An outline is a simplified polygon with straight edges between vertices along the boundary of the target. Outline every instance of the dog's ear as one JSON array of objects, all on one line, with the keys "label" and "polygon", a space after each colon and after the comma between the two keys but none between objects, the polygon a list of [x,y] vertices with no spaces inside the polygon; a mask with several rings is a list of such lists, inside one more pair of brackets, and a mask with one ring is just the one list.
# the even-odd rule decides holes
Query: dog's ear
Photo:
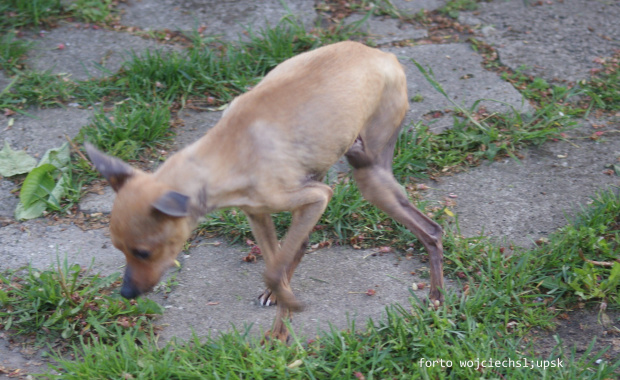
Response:
[{"label": "dog's ear", "polygon": [[152,205],[154,208],[166,215],[174,217],[184,217],[189,215],[189,197],[180,193],[173,191],[169,191],[163,195],[155,201]]},{"label": "dog's ear", "polygon": [[127,179],[133,175],[134,171],[132,167],[121,160],[107,155],[99,151],[91,143],[85,143],[85,149],[90,159],[96,168],[107,180],[116,193],[122,187]]}]

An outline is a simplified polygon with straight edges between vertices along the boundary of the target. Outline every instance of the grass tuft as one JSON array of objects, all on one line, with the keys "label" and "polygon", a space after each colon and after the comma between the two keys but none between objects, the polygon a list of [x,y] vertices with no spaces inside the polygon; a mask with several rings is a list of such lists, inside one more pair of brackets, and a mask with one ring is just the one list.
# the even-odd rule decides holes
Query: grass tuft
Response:
[{"label": "grass tuft", "polygon": [[130,301],[123,299],[112,290],[120,285],[120,275],[116,273],[105,277],[90,274],[89,270],[85,271],[77,264],[69,265],[66,259],[62,263],[57,258],[57,266],[44,270],[39,270],[29,266],[23,270],[11,271],[0,274],[0,328],[32,338],[37,345],[52,341],[59,341],[62,347],[71,342],[81,341],[85,342],[96,341],[106,344],[115,340],[123,329],[135,329],[137,334],[145,339],[145,329],[149,327],[147,320],[155,314],[162,314],[162,308],[152,301],[145,299]]},{"label": "grass tuft", "polygon": [[27,51],[29,50],[31,43],[26,42],[17,38],[15,32],[9,32],[0,37],[0,69],[6,70],[7,72],[11,72],[15,69],[23,68],[23,60]]},{"label": "grass tuft", "polygon": [[172,136],[170,129],[170,112],[168,108],[159,102],[149,103],[138,101],[129,100],[117,105],[109,115],[102,110],[94,115],[93,123],[81,130],[85,139],[108,153],[125,160],[132,160],[137,158],[142,150],[146,148],[155,148],[170,140]]}]

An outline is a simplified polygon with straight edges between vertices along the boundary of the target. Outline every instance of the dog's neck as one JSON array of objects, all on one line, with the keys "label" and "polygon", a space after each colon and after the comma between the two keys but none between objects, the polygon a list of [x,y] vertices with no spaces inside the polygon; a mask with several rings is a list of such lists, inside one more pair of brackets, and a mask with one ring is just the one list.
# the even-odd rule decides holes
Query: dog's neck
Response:
[{"label": "dog's neck", "polygon": [[227,118],[223,118],[217,125],[200,139],[170,157],[154,174],[158,180],[164,183],[172,189],[190,197],[192,206],[195,213],[202,215],[215,210],[228,207],[249,205],[248,191],[253,180],[247,164],[251,157],[251,152],[239,150],[246,144],[236,140],[235,126],[228,125]]}]

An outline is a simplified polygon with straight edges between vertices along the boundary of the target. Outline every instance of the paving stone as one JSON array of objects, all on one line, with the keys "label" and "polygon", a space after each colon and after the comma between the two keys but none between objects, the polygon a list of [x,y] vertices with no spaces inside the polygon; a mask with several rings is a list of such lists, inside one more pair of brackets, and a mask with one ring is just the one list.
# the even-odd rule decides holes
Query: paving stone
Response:
[{"label": "paving stone", "polygon": [[517,0],[501,1],[479,2],[479,10],[472,12],[461,12],[460,22],[482,26],[482,39],[498,47],[500,61],[515,71],[525,65],[526,73],[542,77],[548,80],[563,80],[574,81],[588,77],[590,69],[601,67],[592,61],[598,57],[612,55],[614,49],[620,48],[620,1],[563,0],[538,2]]},{"label": "paving stone", "polygon": [[116,272],[120,272],[125,263],[124,256],[112,246],[107,232],[107,228],[85,231],[71,224],[50,225],[46,219],[37,219],[21,223],[11,224],[0,228],[0,257],[2,257],[2,269],[15,269],[30,264],[35,268],[46,269],[57,263],[57,257],[62,261],[66,255],[67,259],[70,264],[76,263],[87,269],[93,262],[93,272],[106,275]]},{"label": "paving stone", "polygon": [[406,15],[411,15],[423,10],[431,11],[439,8],[445,5],[446,1],[444,0],[390,0],[390,3],[396,7],[399,10]]},{"label": "paving stone", "polygon": [[[484,70],[481,64],[482,58],[466,44],[443,44],[441,45],[426,45],[411,47],[396,47],[384,49],[397,55],[405,68],[410,99],[418,95],[422,97],[422,101],[410,103],[410,109],[405,120],[406,124],[423,120],[423,115],[427,114],[432,111],[442,111],[446,109],[454,109],[453,105],[426,80],[410,59],[416,60],[427,70],[431,68],[436,79],[453,101],[468,110],[478,99],[491,99],[495,101],[485,100],[479,104],[494,112],[513,112],[507,103],[520,113],[532,112],[533,108],[524,99],[520,93],[494,73]],[[430,125],[431,131],[438,133],[453,125],[453,116],[449,115],[424,122]]]},{"label": "paving stone", "polygon": [[134,1],[120,7],[125,11],[121,21],[124,25],[138,26],[146,29],[159,30],[165,29],[187,31],[196,29],[202,25],[206,26],[205,33],[209,35],[220,35],[229,40],[237,40],[239,35],[250,26],[255,30],[268,25],[276,25],[289,11],[300,19],[305,26],[312,26],[316,17],[313,0],[286,0],[288,11],[279,0],[250,1],[236,0],[221,1],[217,0],[164,0],[162,1]]},{"label": "paving stone", "polygon": [[[59,147],[67,141],[65,135],[71,138],[75,137],[82,127],[89,124],[93,111],[69,107],[71,108],[26,109],[29,115],[17,114],[10,117],[15,119],[11,128],[0,131],[0,139],[6,140],[14,150],[20,149],[24,149],[31,155],[39,157],[49,149]],[[0,123],[4,124],[8,122],[8,118],[0,115]]]},{"label": "paving stone", "polygon": [[[411,39],[420,39],[428,36],[427,30],[421,29],[416,29],[409,23],[403,23],[397,19],[384,16],[379,17],[371,17],[361,24],[359,30],[369,34],[369,39],[378,45]],[[367,16],[362,14],[353,14],[342,21],[346,24],[351,24],[362,20]]]},{"label": "paving stone", "polygon": [[87,214],[97,213],[110,214],[112,210],[113,202],[115,198],[115,193],[110,186],[105,186],[102,194],[93,193],[89,193],[82,198],[79,203],[79,210]]},{"label": "paving stone", "polygon": [[[507,159],[479,166],[467,172],[451,176],[441,177],[439,181],[430,183],[429,197],[440,201],[450,194],[456,195],[457,211],[462,234],[468,237],[477,236],[481,232],[498,240],[512,241],[521,246],[530,247],[536,239],[546,236],[563,225],[600,190],[620,186],[620,177],[604,174],[605,166],[616,162],[620,157],[620,134],[608,133],[604,139],[593,141],[587,138],[568,142],[552,142],[523,151],[524,158],[518,161]],[[594,131],[586,121],[580,130],[586,134]],[[597,120],[597,124],[605,123]]]},{"label": "paving stone", "polygon": [[[115,73],[126,60],[130,59],[133,53],[139,54],[148,49],[156,49],[171,50],[170,46],[158,44],[155,40],[143,38],[123,32],[100,29],[85,28],[80,24],[69,23],[45,33],[43,37],[33,38],[37,45],[29,54],[27,63],[31,68],[41,71],[49,70],[56,74],[69,74],[72,80],[84,80],[94,77],[101,77]],[[62,44],[63,49],[57,48]]]},{"label": "paving stone", "polygon": [[199,139],[220,120],[223,111],[209,112],[202,112],[186,109],[180,112],[177,117],[183,120],[183,125],[175,129],[175,134],[173,151],[177,151]]},{"label": "paving stone", "polygon": [[14,191],[18,188],[14,183],[6,179],[0,179],[0,226],[4,223],[13,220],[14,212],[19,200]]},{"label": "paving stone", "polygon": [[[349,247],[334,247],[305,255],[296,272],[291,285],[297,297],[307,305],[303,312],[294,314],[292,326],[297,335],[314,338],[320,329],[328,331],[330,322],[338,329],[348,328],[348,320],[357,320],[356,326],[362,328],[370,316],[377,321],[385,315],[385,306],[395,302],[407,305],[413,281],[428,283],[428,279],[412,276],[411,272],[421,273],[427,270],[418,260],[401,260],[395,254],[373,255],[376,250],[355,250]],[[215,335],[230,329],[233,323],[239,331],[243,331],[245,325],[253,324],[251,331],[254,336],[270,329],[276,312],[275,307],[262,307],[255,304],[255,300],[264,289],[262,278],[265,263],[262,259],[255,263],[246,263],[241,260],[249,251],[248,247],[230,246],[225,243],[215,246],[215,240],[206,240],[179,258],[183,266],[176,278],[180,285],[164,299],[159,295],[151,296],[166,307],[165,315],[157,322],[168,326],[162,333],[163,341],[175,337],[185,340],[190,339],[193,330],[198,336]],[[415,293],[421,300],[428,295],[428,287]],[[454,282],[447,280],[448,291],[456,291]],[[365,294],[370,288],[377,293],[372,297]]]}]

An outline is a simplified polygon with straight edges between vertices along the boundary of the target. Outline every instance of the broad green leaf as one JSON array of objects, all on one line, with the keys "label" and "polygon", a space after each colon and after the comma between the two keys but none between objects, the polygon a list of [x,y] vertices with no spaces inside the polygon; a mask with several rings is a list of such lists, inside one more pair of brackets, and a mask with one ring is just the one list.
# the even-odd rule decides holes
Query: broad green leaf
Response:
[{"label": "broad green leaf", "polygon": [[14,216],[16,220],[28,220],[36,218],[42,216],[47,207],[47,203],[41,200],[33,203],[27,208],[20,202],[17,206],[15,211]]},{"label": "broad green leaf", "polygon": [[36,165],[36,159],[27,154],[25,151],[21,150],[16,151],[11,149],[7,141],[5,140],[4,148],[0,152],[0,175],[7,177],[30,172]]},{"label": "broad green leaf", "polygon": [[41,199],[47,200],[48,196],[53,190],[56,185],[51,173],[58,169],[53,164],[44,164],[32,170],[25,179],[20,192],[20,200],[26,209],[30,207],[31,204]]},{"label": "broad green leaf", "polygon": [[74,327],[71,325],[70,325],[66,327],[61,334],[61,335],[63,339],[67,339],[71,337],[74,333]]},{"label": "broad green leaf", "polygon": [[60,178],[51,192],[49,197],[48,202],[58,208],[60,207],[60,201],[62,197],[64,197],[67,191],[67,185],[70,181],[65,173]]},{"label": "broad green leaf", "polygon": [[43,156],[39,162],[37,166],[41,166],[47,164],[52,164],[57,168],[61,170],[69,165],[70,159],[70,152],[68,143],[64,143],[61,147],[57,148],[49,149]]}]

